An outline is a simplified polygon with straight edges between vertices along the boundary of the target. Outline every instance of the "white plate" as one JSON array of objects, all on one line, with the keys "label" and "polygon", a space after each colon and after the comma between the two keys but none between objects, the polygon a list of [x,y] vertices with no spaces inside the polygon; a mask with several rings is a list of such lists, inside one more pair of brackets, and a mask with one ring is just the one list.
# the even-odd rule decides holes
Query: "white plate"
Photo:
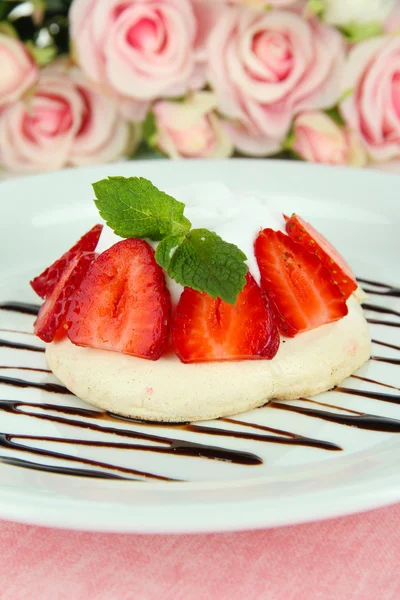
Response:
[{"label": "white plate", "polygon": [[[97,419],[54,411],[62,406],[86,407],[81,401],[72,396],[25,385],[25,381],[42,384],[56,382],[51,374],[31,369],[46,369],[43,353],[9,346],[13,344],[41,346],[30,333],[34,316],[7,310],[0,310],[0,337],[5,340],[0,349],[0,390],[1,408],[0,518],[45,525],[93,530],[132,532],[191,532],[233,530],[281,525],[342,515],[400,501],[400,434],[361,429],[271,407],[255,410],[238,417],[244,421],[289,431],[340,446],[343,451],[332,451],[255,439],[241,438],[196,431]],[[275,161],[235,160],[228,161],[136,162],[74,170],[4,182],[0,186],[2,217],[0,224],[1,264],[0,302],[37,302],[27,283],[97,221],[90,183],[111,174],[146,176],[162,187],[207,180],[220,180],[235,188],[261,190],[279,202],[285,212],[296,210],[327,235],[347,257],[359,277],[400,286],[399,253],[399,215],[400,179],[386,174]],[[400,419],[400,298],[393,295],[371,294],[369,303],[387,307],[389,313],[367,311],[368,318],[393,324],[371,324],[372,338],[389,345],[373,344],[373,355],[390,361],[372,360],[342,387],[369,392],[376,398],[334,391],[318,396],[321,402],[387,418]],[[196,442],[254,454],[262,459],[262,464],[246,465],[200,458],[110,447],[110,443],[161,447],[155,439],[134,439],[135,432]],[[46,472],[44,465],[96,471],[101,478]],[[262,436],[269,433],[258,429],[214,421],[206,425]],[[287,405],[314,409],[357,418],[356,413],[294,401]],[[133,471],[143,471],[183,482],[155,480],[135,481]],[[123,430],[121,435],[79,427],[83,422]],[[71,439],[105,442],[105,447],[67,443]],[[42,455],[37,449],[70,455],[76,459]],[[54,419],[72,418],[78,425],[65,425]],[[123,471],[89,461],[124,467]],[[16,443],[28,446],[29,453],[15,447]],[[400,421],[392,421],[389,427],[399,429]],[[53,438],[48,441],[30,439],[36,436]],[[387,289],[367,285],[382,293]],[[126,479],[106,479],[105,474]],[[38,468],[27,468],[27,460]]]}]

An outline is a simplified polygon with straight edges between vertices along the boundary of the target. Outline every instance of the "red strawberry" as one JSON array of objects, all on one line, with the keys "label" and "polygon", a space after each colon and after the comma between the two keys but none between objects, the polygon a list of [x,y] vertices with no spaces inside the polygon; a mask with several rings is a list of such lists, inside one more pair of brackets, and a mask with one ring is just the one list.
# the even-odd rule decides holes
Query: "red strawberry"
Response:
[{"label": "red strawberry", "polygon": [[115,351],[140,357],[156,360],[161,356],[168,337],[170,306],[170,298],[162,269],[155,261],[154,252],[147,242],[137,239],[126,239],[112,246],[95,260],[72,302],[67,316],[68,336],[73,343],[77,345]]},{"label": "red strawberry", "polygon": [[300,332],[312,329],[341,318],[348,312],[345,300],[339,288],[332,280],[329,272],[316,255],[309,252],[300,244],[295,242],[288,236],[280,231],[276,232],[271,229],[263,229],[257,238],[255,244],[255,253],[261,273],[261,287],[267,294],[272,302],[275,313],[276,321],[282,334],[291,337]]},{"label": "red strawberry", "polygon": [[346,299],[356,290],[357,286],[356,279],[350,267],[344,259],[327,239],[299,216],[294,213],[291,218],[285,217],[286,223],[286,230],[291,238],[305,247],[310,252],[317,255],[323,264],[329,271],[333,280],[339,287]]},{"label": "red strawberry", "polygon": [[61,258],[57,260],[40,275],[34,278],[30,283],[35,292],[43,299],[53,292],[64,271],[71,261],[79,254],[86,252],[92,252],[95,250],[102,231],[103,225],[96,225],[89,231],[69,250],[63,254]]},{"label": "red strawberry", "polygon": [[231,305],[218,298],[214,299],[206,293],[201,293],[190,288],[186,287],[181,296],[177,306],[173,330],[173,345],[176,353],[183,363],[210,361],[256,359],[272,359],[278,351],[280,339],[267,299],[251,275],[247,273],[245,288],[239,293],[235,306]]},{"label": "red strawberry", "polygon": [[42,306],[34,325],[34,333],[45,342],[52,342],[61,326],[65,323],[65,319],[73,293],[78,289],[82,281],[95,257],[94,253],[82,253],[76,255],[68,264],[62,273],[60,278],[55,287]]}]

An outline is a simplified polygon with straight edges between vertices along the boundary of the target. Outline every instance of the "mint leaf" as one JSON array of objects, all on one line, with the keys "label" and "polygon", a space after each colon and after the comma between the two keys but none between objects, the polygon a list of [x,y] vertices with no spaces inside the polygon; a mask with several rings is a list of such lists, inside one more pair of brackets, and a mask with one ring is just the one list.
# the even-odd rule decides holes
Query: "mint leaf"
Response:
[{"label": "mint leaf", "polygon": [[182,235],[183,236],[169,236],[160,241],[156,249],[155,256],[156,262],[162,267],[166,270],[168,270],[173,252],[185,239],[186,236]]},{"label": "mint leaf", "polygon": [[[246,256],[238,247],[225,241],[215,233],[205,229],[194,229],[189,232],[181,244],[174,251],[167,262],[167,273],[179,283],[199,291],[207,293],[214,298],[218,297],[231,304],[235,304],[238,295],[245,285],[245,276],[248,269],[245,263]],[[161,254],[165,259],[165,249]]]},{"label": "mint leaf", "polygon": [[225,241],[214,232],[204,229],[191,229],[191,223],[183,214],[185,205],[157,188],[147,179],[135,177],[110,177],[92,184],[96,197],[95,202],[101,216],[116,234],[125,238],[149,238],[159,242],[155,254],[156,262],[167,271],[168,275],[180,284],[208,294],[214,298],[218,297],[231,304],[235,304],[238,295],[245,285],[247,269],[245,254],[235,245]]},{"label": "mint leaf", "polygon": [[117,235],[126,238],[149,238],[153,240],[160,240],[169,235],[183,235],[190,230],[191,224],[189,220],[183,216],[184,204],[158,189],[148,179],[135,177],[128,178],[120,177],[110,177],[93,184],[93,188],[96,196],[95,203],[101,216]]}]

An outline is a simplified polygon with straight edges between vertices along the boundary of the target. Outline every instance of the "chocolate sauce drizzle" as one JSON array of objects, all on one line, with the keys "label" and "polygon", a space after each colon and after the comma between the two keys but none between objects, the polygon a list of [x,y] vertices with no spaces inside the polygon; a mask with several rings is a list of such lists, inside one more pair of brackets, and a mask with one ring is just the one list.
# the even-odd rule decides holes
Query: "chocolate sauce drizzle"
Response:
[{"label": "chocolate sauce drizzle", "polygon": [[400,351],[400,346],[395,345],[390,343],[384,342],[374,339],[371,340],[371,341],[376,344],[392,349]]},{"label": "chocolate sauce drizzle", "polygon": [[379,320],[367,318],[366,321],[370,324],[380,325],[389,327],[400,328],[400,322],[396,322],[381,320]]},{"label": "chocolate sauce drizzle", "polygon": [[[34,436],[23,433],[0,433],[0,444],[5,450],[35,455],[46,459],[67,461],[77,466],[51,465],[5,454],[0,455],[0,463],[58,474],[107,479],[142,481],[150,480],[179,481],[166,476],[68,454],[63,452],[30,446],[29,442],[43,442],[57,444],[123,449],[138,452],[147,452],[222,461],[239,465],[260,465],[264,461],[255,453],[179,439],[179,432],[187,432],[224,439],[238,439],[260,443],[317,448],[326,451],[342,451],[341,447],[332,442],[308,437],[293,432],[232,418],[221,418],[209,425],[193,423],[168,424],[138,420],[103,411],[50,403],[35,403],[6,399],[0,401],[0,411],[26,418],[32,418],[56,423],[79,430],[89,430],[111,436],[107,441],[92,441],[69,437]],[[314,405],[306,407],[287,402],[269,401],[264,408],[293,412],[298,414],[364,430],[394,433],[400,433],[400,420],[359,412],[344,407],[302,398],[300,402]],[[57,383],[36,381],[0,374],[0,384],[21,389],[31,388],[66,397],[73,396],[68,389]],[[335,390],[341,393],[393,404],[400,404],[400,394],[357,389],[339,385]],[[16,302],[0,304],[0,310],[27,315],[36,315],[40,309],[39,305]],[[0,347],[31,352],[44,353],[44,347],[0,339]],[[368,280],[358,280],[363,283],[377,287],[378,291],[366,289],[366,293],[399,297],[399,289]],[[14,370],[24,372],[50,373],[49,369],[27,366],[1,365],[0,370]],[[365,304],[364,308],[369,311],[400,317],[400,311],[372,304]],[[380,386],[398,392],[400,388],[359,375],[351,375],[353,379]],[[400,358],[373,356],[371,360],[399,366]],[[367,319],[370,323],[400,328],[400,322]],[[373,338],[373,343],[400,352],[400,346]],[[2,329],[1,332],[28,334],[27,331]],[[154,428],[160,429],[160,434],[149,432]],[[176,437],[169,437],[171,429],[176,433]],[[218,425],[227,423],[226,429]]]},{"label": "chocolate sauce drizzle", "polygon": [[43,391],[65,395],[73,395],[66,387],[59,384],[49,383],[42,383],[31,381],[24,380],[12,377],[0,376],[0,384],[2,383],[6,385],[21,388],[32,388],[39,389]]},{"label": "chocolate sauce drizzle", "polygon": [[364,291],[368,294],[385,296],[398,297],[400,298],[400,288],[394,287],[390,285],[379,282],[374,281],[367,279],[362,279],[358,278],[358,281],[363,284],[371,285],[379,289],[368,288],[364,287]]},{"label": "chocolate sauce drizzle", "polygon": [[387,308],[377,305],[367,303],[363,303],[363,308],[372,312],[375,312],[383,314],[387,314],[391,315],[398,316],[400,317],[400,312],[389,308]]},{"label": "chocolate sauce drizzle", "polygon": [[40,305],[36,304],[27,303],[19,302],[8,302],[0,304],[0,310],[13,312],[30,315],[37,315],[40,309]]},{"label": "chocolate sauce drizzle", "polygon": [[[298,406],[272,401],[269,406],[277,409],[289,411],[308,416],[339,424],[355,427],[366,430],[370,430],[383,432],[400,433],[400,421],[393,419],[365,413],[345,415],[317,409]],[[312,400],[301,398],[303,402],[315,403]],[[335,406],[336,409],[347,410],[342,407]],[[316,401],[315,404],[321,404]]]},{"label": "chocolate sauce drizzle", "polygon": [[43,353],[45,352],[45,348],[37,346],[26,344],[8,341],[6,340],[0,339],[0,347],[3,347],[18,350],[24,350],[34,352],[39,352]]}]

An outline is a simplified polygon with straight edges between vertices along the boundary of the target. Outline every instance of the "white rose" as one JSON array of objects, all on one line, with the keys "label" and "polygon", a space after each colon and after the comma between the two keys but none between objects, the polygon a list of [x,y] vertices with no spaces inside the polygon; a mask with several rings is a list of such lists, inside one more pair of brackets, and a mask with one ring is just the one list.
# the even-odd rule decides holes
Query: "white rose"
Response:
[{"label": "white rose", "polygon": [[397,0],[324,0],[325,7],[324,20],[329,23],[335,25],[346,25],[353,22],[362,24],[376,22],[383,23],[387,18],[397,3]]},{"label": "white rose", "polygon": [[216,96],[212,93],[204,91],[192,95],[183,102],[173,102],[162,100],[155,103],[153,107],[157,130],[156,144],[160,150],[172,158],[184,157],[189,158],[224,158],[230,156],[233,151],[233,145],[215,111],[217,107]]}]

